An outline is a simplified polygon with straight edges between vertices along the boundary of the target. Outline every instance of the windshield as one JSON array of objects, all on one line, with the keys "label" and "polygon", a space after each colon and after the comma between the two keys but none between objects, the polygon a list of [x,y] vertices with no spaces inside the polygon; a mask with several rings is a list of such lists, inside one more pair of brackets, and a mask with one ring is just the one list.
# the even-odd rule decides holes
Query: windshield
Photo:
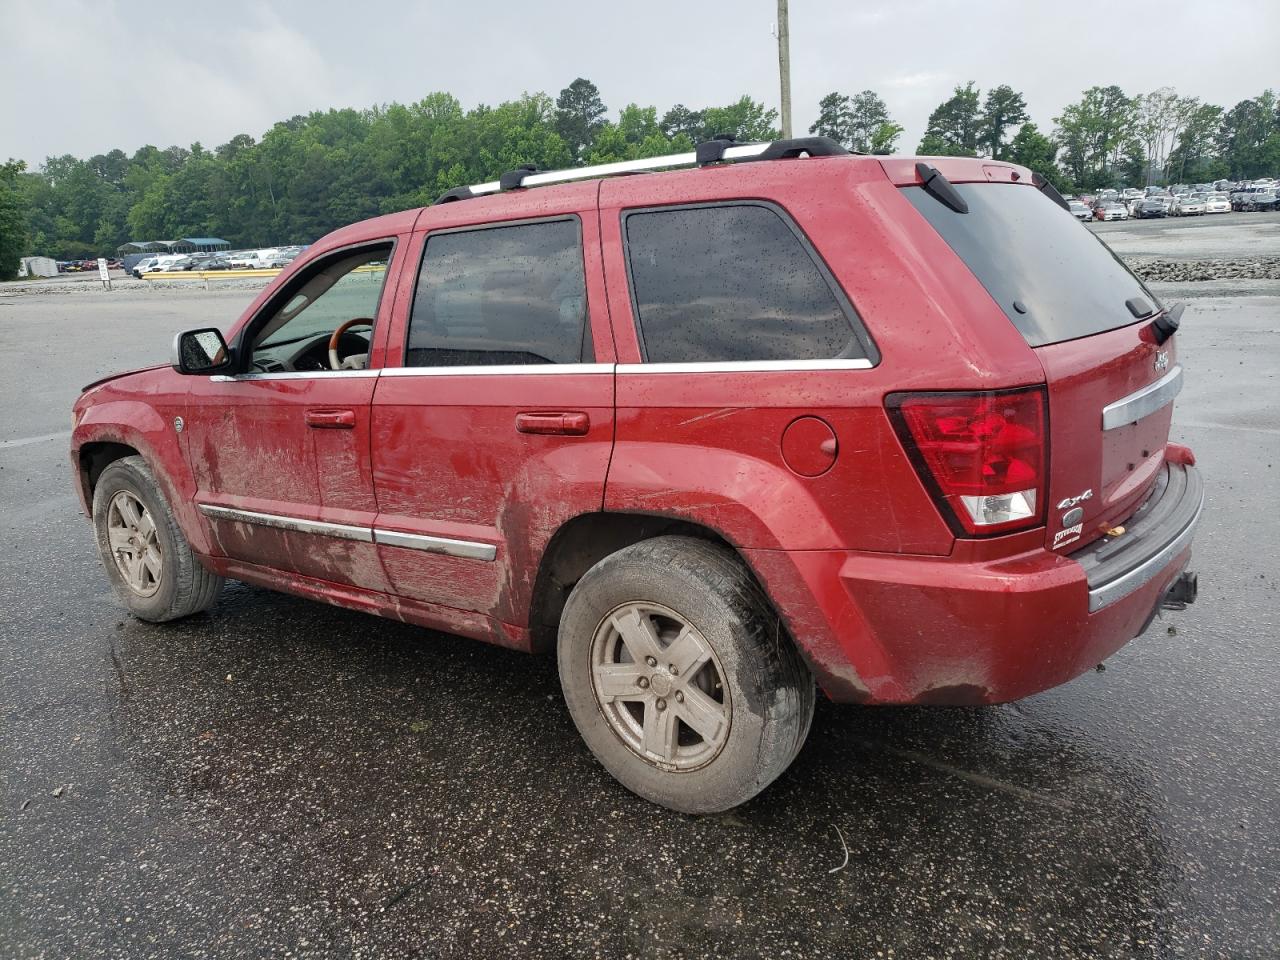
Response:
[{"label": "windshield", "polygon": [[1029,185],[997,184],[955,184],[955,188],[968,204],[968,214],[958,214],[918,187],[905,187],[903,193],[970,269],[1030,345],[1035,347],[1092,335],[1136,322],[1125,301],[1138,296],[1158,310],[1158,301],[1098,237],[1081,227],[1048,197]]}]

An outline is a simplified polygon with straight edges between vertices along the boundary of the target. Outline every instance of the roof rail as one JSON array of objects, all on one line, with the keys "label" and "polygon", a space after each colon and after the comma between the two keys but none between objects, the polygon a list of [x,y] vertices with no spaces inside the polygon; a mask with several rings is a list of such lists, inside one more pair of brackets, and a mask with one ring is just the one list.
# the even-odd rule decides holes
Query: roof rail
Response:
[{"label": "roof rail", "polygon": [[783,159],[807,155],[812,157],[846,155],[850,152],[831,138],[823,137],[808,137],[769,142],[737,143],[731,138],[722,137],[698,145],[695,151],[662,156],[587,166],[556,171],[536,171],[532,166],[524,166],[504,173],[499,180],[455,188],[440,196],[434,203],[439,204],[517,189],[636,173],[705,165],[718,162]]}]

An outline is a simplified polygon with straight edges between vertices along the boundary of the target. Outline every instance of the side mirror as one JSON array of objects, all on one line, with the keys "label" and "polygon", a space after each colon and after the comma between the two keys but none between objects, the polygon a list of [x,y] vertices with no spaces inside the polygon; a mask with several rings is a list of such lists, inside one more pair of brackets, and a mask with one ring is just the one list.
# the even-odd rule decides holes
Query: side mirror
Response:
[{"label": "side mirror", "polygon": [[172,366],[178,373],[191,375],[215,373],[231,367],[231,353],[220,331],[213,327],[180,332],[175,339]]}]

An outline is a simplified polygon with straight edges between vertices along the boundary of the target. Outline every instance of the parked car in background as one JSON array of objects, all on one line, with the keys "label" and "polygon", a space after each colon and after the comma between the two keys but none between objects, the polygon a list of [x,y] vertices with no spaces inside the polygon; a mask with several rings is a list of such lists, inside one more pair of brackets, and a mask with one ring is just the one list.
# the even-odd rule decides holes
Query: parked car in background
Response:
[{"label": "parked car in background", "polygon": [[1088,221],[1093,219],[1093,211],[1079,200],[1069,201],[1069,209],[1073,216],[1082,221]]},{"label": "parked car in background", "polygon": [[1149,197],[1135,204],[1134,217],[1139,219],[1158,218],[1167,217],[1168,209],[1165,203],[1158,197]]},{"label": "parked car in background", "polygon": [[1252,192],[1244,205],[1243,209],[1250,212],[1274,210],[1277,206],[1277,194],[1274,188]]},{"label": "parked car in background", "polygon": [[1220,193],[1212,193],[1205,199],[1205,213],[1210,214],[1231,212],[1231,204],[1227,195]]},{"label": "parked car in background", "polygon": [[1130,217],[1125,205],[1116,201],[1107,201],[1098,204],[1093,211],[1094,219],[1103,221],[1118,220],[1126,220]]},{"label": "parked car in background", "polygon": [[[788,768],[806,741],[818,687],[837,703],[977,706],[1024,698],[1089,671],[1147,628],[1158,612],[1196,599],[1188,565],[1205,489],[1191,450],[1168,442],[1174,399],[1182,385],[1177,319],[1101,242],[1069,225],[1028,169],[987,159],[856,156],[824,137],[768,144],[704,143],[697,153],[733,161],[699,168],[680,157],[653,158],[649,175],[607,177],[589,168],[538,174],[546,185],[523,189],[524,170],[502,176],[511,189],[457,187],[435,204],[350,225],[319,240],[227,329],[192,329],[177,336],[172,364],[97,380],[73,404],[72,478],[112,589],[136,618],[170,621],[214,606],[227,577],[555,658],[568,715],[605,769],[636,794],[688,814],[720,812],[750,799]],[[497,683],[486,710],[514,711]],[[182,642],[165,653],[175,663],[198,644]]]},{"label": "parked car in background", "polygon": [[159,260],[159,256],[152,255],[143,258],[137,261],[133,266],[132,270],[130,271],[135,278],[141,278],[142,275],[150,271],[155,264]]},{"label": "parked car in background", "polygon": [[1189,195],[1184,195],[1176,198],[1170,211],[1173,216],[1199,216],[1205,214],[1205,206],[1203,200],[1199,200]]},{"label": "parked car in background", "polygon": [[200,271],[221,271],[231,269],[230,261],[225,257],[215,255],[201,262],[194,269]]}]

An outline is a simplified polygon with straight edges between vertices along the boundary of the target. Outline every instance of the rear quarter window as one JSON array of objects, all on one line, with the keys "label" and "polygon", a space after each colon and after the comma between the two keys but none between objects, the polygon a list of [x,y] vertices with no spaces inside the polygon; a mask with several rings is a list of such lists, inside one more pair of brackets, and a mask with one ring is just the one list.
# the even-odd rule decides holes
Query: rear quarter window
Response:
[{"label": "rear quarter window", "polygon": [[977,183],[953,185],[968,204],[968,213],[957,213],[918,187],[903,187],[904,195],[970,269],[1031,347],[1035,347],[1085,337],[1137,322],[1125,301],[1138,296],[1158,310],[1159,302],[1102,241],[1067,212],[1031,185]]},{"label": "rear quarter window", "polygon": [[769,204],[737,202],[628,212],[625,221],[628,268],[641,341],[647,362],[731,362],[859,359],[868,357],[853,310],[824,266],[786,216]]}]

